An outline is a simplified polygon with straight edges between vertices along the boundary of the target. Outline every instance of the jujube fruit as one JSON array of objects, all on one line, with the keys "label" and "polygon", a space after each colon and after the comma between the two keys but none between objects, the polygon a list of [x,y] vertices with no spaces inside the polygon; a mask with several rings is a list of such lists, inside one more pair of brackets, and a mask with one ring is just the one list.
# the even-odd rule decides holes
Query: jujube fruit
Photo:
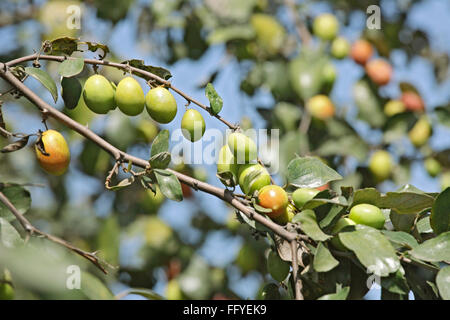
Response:
[{"label": "jujube fruit", "polygon": [[294,191],[292,195],[292,199],[295,205],[298,209],[301,209],[305,203],[312,199],[320,192],[318,189],[310,188],[299,188]]},{"label": "jujube fruit", "polygon": [[129,116],[134,116],[138,115],[143,111],[145,102],[145,96],[141,86],[134,78],[130,77],[126,77],[119,82],[116,89],[116,93],[115,97],[118,108],[125,114]]},{"label": "jujube fruit", "polygon": [[83,94],[84,101],[86,105],[89,109],[95,113],[100,114],[105,114],[109,111],[115,108],[116,104],[115,99],[115,92],[114,88],[109,80],[107,80],[104,76],[96,74],[89,77],[86,81],[84,85]]},{"label": "jujube fruit", "polygon": [[[238,174],[239,184],[241,188],[244,193],[250,195],[259,190],[265,186],[270,184],[271,182],[270,176],[266,168],[265,168],[259,164],[243,164],[245,165],[240,165]],[[255,179],[251,179],[253,175],[255,175]],[[259,175],[256,174],[259,173]]]},{"label": "jujube fruit", "polygon": [[422,99],[420,95],[413,91],[407,91],[402,93],[401,100],[404,104],[407,110],[414,112],[417,111],[423,111],[425,107],[424,105],[424,101]]},{"label": "jujube fruit", "polygon": [[181,123],[182,133],[184,137],[192,142],[199,141],[197,140],[201,139],[205,131],[205,122],[203,116],[198,111],[193,109],[189,109],[184,113]]},{"label": "jujube fruit", "polygon": [[227,141],[228,139],[228,145],[234,156],[238,164],[247,163],[257,158],[257,148],[255,143],[253,140],[242,133],[234,132],[229,135]]},{"label": "jujube fruit", "polygon": [[406,108],[404,104],[401,100],[390,100],[385,104],[384,109],[384,113],[388,116],[390,117],[403,112],[407,109]]},{"label": "jujube fruit", "polygon": [[238,166],[234,157],[227,144],[220,149],[218,158],[217,167],[217,171],[218,173],[223,172],[231,172],[235,178],[236,182],[237,181],[238,171]]},{"label": "jujube fruit", "polygon": [[370,79],[376,84],[380,86],[385,85],[390,81],[392,73],[392,67],[387,61],[380,59],[376,59],[369,61],[366,65],[366,71]]},{"label": "jujube fruit", "polygon": [[381,182],[387,179],[391,174],[392,169],[393,165],[391,156],[388,151],[379,150],[374,153],[370,159],[369,164],[369,169],[377,180]]},{"label": "jujube fruit", "polygon": [[269,273],[272,277],[274,279],[280,282],[281,282],[286,278],[289,273],[290,269],[290,267],[289,263],[281,259],[276,252],[272,251],[270,251],[267,260],[267,268]]},{"label": "jujube fruit", "polygon": [[313,24],[313,31],[315,35],[324,40],[332,40],[337,35],[339,28],[339,23],[337,19],[334,15],[327,13],[318,16],[314,19]]},{"label": "jujube fruit", "polygon": [[362,39],[361,39],[359,40],[358,40],[354,43],[353,44],[351,48],[351,56],[353,60],[357,63],[361,65],[365,65],[369,59],[370,59],[373,54],[373,48],[371,43],[366,40]]},{"label": "jujube fruit", "polygon": [[257,13],[252,15],[250,22],[252,26],[255,31],[257,43],[265,50],[270,54],[274,54],[278,52],[284,44],[285,36],[285,31],[282,25],[275,19],[271,16],[266,14]]},{"label": "jujube fruit", "polygon": [[272,212],[266,214],[271,218],[279,217],[285,211],[288,204],[288,198],[287,194],[284,189],[276,185],[267,185],[259,190],[258,199],[258,204],[263,207],[272,210]]},{"label": "jujube fruit", "polygon": [[441,172],[442,168],[440,163],[435,158],[429,157],[424,161],[424,165],[427,172],[431,177],[435,177]]},{"label": "jujube fruit", "polygon": [[175,117],[177,113],[177,106],[176,101],[173,95],[166,88],[162,87],[157,87],[150,90],[147,94],[145,98],[145,103],[147,111],[151,117],[157,122],[165,124],[171,122]]},{"label": "jujube fruit", "polygon": [[346,39],[342,37],[337,37],[339,38],[334,39],[331,45],[331,52],[332,56],[338,59],[342,59],[346,57],[349,53],[350,49],[350,44],[347,39]]},{"label": "jujube fruit", "polygon": [[335,112],[335,108],[332,102],[327,96],[323,95],[316,95],[308,100],[306,106],[307,109],[313,117],[323,120],[327,119],[333,116]]},{"label": "jujube fruit", "polygon": [[289,202],[285,210],[278,216],[272,219],[275,221],[275,222],[281,225],[284,225],[293,220],[291,219],[295,216],[296,210],[295,212],[295,207],[291,204]]},{"label": "jujube fruit", "polygon": [[[65,173],[69,165],[70,161],[70,151],[65,139],[60,133],[54,130],[47,130],[41,134],[40,141],[36,144],[35,149],[37,158],[40,165],[45,171],[51,174],[59,176]],[[38,145],[42,145],[46,154],[45,154],[39,149]]]},{"label": "jujube fruit", "polygon": [[337,249],[342,251],[346,251],[348,250],[342,243],[339,238],[337,234],[344,228],[351,225],[356,225],[356,223],[352,220],[348,218],[340,218],[335,225],[331,231],[334,236],[331,240],[331,244]]},{"label": "jujube fruit", "polygon": [[428,140],[431,135],[432,131],[431,126],[427,119],[425,117],[421,117],[423,118],[420,118],[409,132],[408,135],[411,142],[416,148],[418,148],[424,145]]},{"label": "jujube fruit", "polygon": [[351,208],[348,218],[354,221],[355,223],[369,226],[378,229],[382,229],[385,223],[385,218],[383,214],[379,208],[373,205],[369,204],[358,204]]}]

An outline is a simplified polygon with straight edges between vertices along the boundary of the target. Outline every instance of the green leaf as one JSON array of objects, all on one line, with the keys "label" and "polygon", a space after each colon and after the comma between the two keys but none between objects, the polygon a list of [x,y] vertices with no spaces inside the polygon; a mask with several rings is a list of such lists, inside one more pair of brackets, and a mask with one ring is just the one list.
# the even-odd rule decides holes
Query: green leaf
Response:
[{"label": "green leaf", "polygon": [[381,104],[374,89],[370,86],[367,80],[361,80],[356,82],[353,88],[353,95],[355,103],[358,108],[358,117],[362,120],[368,123],[373,127],[379,127],[383,125],[385,118],[382,108]]},{"label": "green leaf", "polygon": [[0,243],[7,248],[12,248],[20,246],[24,244],[24,242],[20,235],[17,231],[6,219],[2,218],[0,218]]},{"label": "green leaf", "polygon": [[[31,206],[31,197],[29,191],[28,191],[19,185],[15,184],[0,184],[0,191],[2,192],[21,214],[25,214]],[[4,204],[0,201],[0,217],[5,219],[7,221],[11,221],[15,219],[15,217]]]},{"label": "green leaf", "polygon": [[62,54],[70,56],[73,52],[77,51],[81,51],[82,50],[78,50],[78,39],[70,37],[61,37],[50,41],[46,41],[44,45],[44,49],[45,53],[53,55],[60,55]]},{"label": "green leaf", "polygon": [[336,197],[332,199],[327,199],[315,198],[308,201],[303,205],[302,209],[313,209],[325,204],[330,204],[334,205],[343,206],[343,207],[348,206],[348,202],[347,204],[345,197]]},{"label": "green leaf", "polygon": [[74,109],[78,104],[82,91],[82,86],[78,79],[76,78],[69,78],[63,77],[61,81],[61,85],[62,89],[61,94],[66,108],[69,109]]},{"label": "green leaf", "polygon": [[423,211],[432,207],[434,202],[434,198],[428,195],[412,192],[388,192],[384,197],[383,195],[380,205],[383,208],[389,208],[393,210],[399,214],[412,214],[419,213]]},{"label": "green leaf", "polygon": [[287,169],[288,170],[287,175],[289,184],[293,185],[300,188],[305,187],[314,188],[322,186],[331,181],[342,179],[342,176],[335,171],[331,168],[324,164],[320,159],[312,157],[297,157],[289,162]]},{"label": "green leaf", "polygon": [[430,218],[431,217],[427,216],[418,221],[416,225],[417,229],[419,232],[420,233],[432,233],[433,231],[430,224]]},{"label": "green leaf", "polygon": [[58,68],[58,71],[61,76],[69,78],[81,73],[84,67],[84,59],[82,58],[69,58],[60,63],[60,64]]},{"label": "green leaf", "polygon": [[391,274],[387,277],[382,277],[381,280],[381,286],[385,289],[391,293],[401,295],[408,295],[410,289],[409,288],[408,284],[404,275],[405,274],[403,269],[402,268],[393,274]]},{"label": "green leaf", "polygon": [[115,265],[119,265],[119,257],[120,235],[120,228],[117,217],[114,215],[110,215],[102,224],[97,236],[97,246],[101,256],[110,264]]},{"label": "green leaf", "polygon": [[149,162],[152,168],[165,169],[169,164],[171,160],[171,154],[168,152],[161,152],[151,157]]},{"label": "green leaf", "polygon": [[350,291],[350,286],[349,288],[348,286],[341,289],[337,290],[337,292],[332,294],[327,294],[322,296],[317,300],[346,300],[347,297]]},{"label": "green leaf", "polygon": [[363,189],[357,190],[354,193],[352,206],[354,206],[358,204],[363,204],[361,203],[376,205],[374,206],[379,206],[379,205],[381,201],[381,195],[377,189],[373,188],[367,188]]},{"label": "green leaf", "polygon": [[44,71],[40,69],[32,67],[26,67],[25,70],[26,73],[31,76],[38,80],[46,88],[51,94],[55,103],[57,102],[58,94],[56,85],[54,81],[47,72]]},{"label": "green leaf", "polygon": [[135,179],[134,176],[131,176],[122,180],[116,185],[108,187],[107,188],[108,190],[115,191],[122,189],[129,186],[134,183]]},{"label": "green leaf", "polygon": [[407,233],[411,232],[414,226],[414,224],[416,220],[417,215],[415,214],[399,214],[394,211],[390,211],[389,218],[395,230],[399,231],[403,231]]},{"label": "green leaf", "polygon": [[436,234],[440,234],[447,231],[450,231],[450,187],[449,187],[438,195],[432,207],[430,218],[430,224]]},{"label": "green leaf", "polygon": [[344,136],[327,140],[322,144],[320,146],[316,151],[319,155],[324,157],[337,155],[344,156],[353,156],[362,163],[366,158],[369,150],[366,144],[359,136],[353,135],[347,135],[349,136]]},{"label": "green leaf", "polygon": [[131,294],[138,295],[139,295],[146,298],[150,300],[164,300],[164,297],[161,296],[155,292],[151,290],[143,288],[132,288],[128,289],[122,293],[120,293],[120,297],[118,297],[119,295],[116,296],[116,300],[118,298],[125,297]]},{"label": "green leaf", "polygon": [[392,242],[399,245],[404,246],[410,249],[414,248],[418,246],[418,242],[417,241],[411,234],[401,231],[394,231],[382,230],[382,233]]},{"label": "green leaf", "polygon": [[103,60],[110,51],[108,46],[100,43],[86,41],[86,42],[83,41],[78,43],[85,44],[88,46],[88,50],[92,52],[96,52],[99,48],[100,49],[104,52],[101,54],[99,54],[99,59],[102,60]]},{"label": "green leaf", "polygon": [[292,223],[299,223],[302,230],[310,237],[314,240],[319,241],[326,241],[332,237],[323,232],[320,228],[317,222],[315,214],[313,210],[305,210],[293,216]]},{"label": "green leaf", "polygon": [[91,274],[86,272],[82,272],[81,277],[81,291],[91,300],[113,300],[114,297],[110,290],[96,277]]},{"label": "green leaf", "polygon": [[442,268],[438,273],[436,279],[436,283],[439,290],[440,296],[441,294],[442,299],[446,300],[450,300],[450,266],[449,266]]},{"label": "green leaf", "polygon": [[179,181],[177,177],[169,171],[160,169],[154,169],[154,171],[158,184],[163,195],[172,200],[177,201],[183,201],[183,196],[181,186]]},{"label": "green leaf", "polygon": [[316,252],[314,256],[313,265],[314,269],[318,272],[327,272],[331,270],[336,267],[339,263],[339,261],[334,258],[326,246],[321,242],[319,242]]},{"label": "green leaf", "polygon": [[[170,71],[164,68],[147,65],[144,64],[146,63],[142,60],[134,59],[130,60],[127,60],[120,63],[123,64],[127,64],[131,66],[154,74],[166,80],[167,80],[172,77]],[[153,80],[152,78],[135,72],[131,72],[134,74],[147,80]]]},{"label": "green leaf", "polygon": [[152,157],[164,152],[167,152],[169,148],[169,131],[165,129],[165,130],[160,131],[154,140],[151,147],[151,157]]},{"label": "green leaf", "polygon": [[400,262],[393,247],[389,241],[379,230],[363,225],[356,225],[354,231],[343,231],[338,234],[340,240],[345,246],[355,253],[360,262],[371,272],[379,276],[387,276],[391,273],[396,272],[400,266]]},{"label": "green leaf", "polygon": [[271,230],[270,229],[258,222],[254,220],[249,218],[244,214],[239,211],[238,210],[236,215],[238,220],[242,223],[244,223],[248,225],[252,228],[259,231],[264,232],[269,232],[270,234]]},{"label": "green leaf", "polygon": [[450,127],[450,104],[449,104],[446,106],[436,107],[434,110],[435,113],[440,123],[445,126]]},{"label": "green leaf", "polygon": [[445,232],[434,238],[428,240],[413,249],[410,253],[413,256],[418,259],[431,262],[450,261],[450,232]]},{"label": "green leaf", "polygon": [[213,115],[217,115],[222,109],[223,105],[223,101],[222,99],[216,91],[214,87],[211,83],[208,83],[205,89],[205,94],[208,99],[210,103],[211,112]]}]

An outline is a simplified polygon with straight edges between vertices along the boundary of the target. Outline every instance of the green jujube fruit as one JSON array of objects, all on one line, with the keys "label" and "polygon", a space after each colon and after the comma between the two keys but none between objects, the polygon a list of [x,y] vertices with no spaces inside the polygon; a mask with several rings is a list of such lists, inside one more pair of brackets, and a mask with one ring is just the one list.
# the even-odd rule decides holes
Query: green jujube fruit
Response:
[{"label": "green jujube fruit", "polygon": [[166,88],[162,87],[157,87],[150,90],[147,94],[145,98],[145,103],[147,111],[152,118],[159,123],[166,124],[172,121],[175,117],[177,113],[177,106],[176,101],[173,95]]},{"label": "green jujube fruit", "polygon": [[116,103],[115,100],[115,92],[114,88],[111,84],[104,76],[96,74],[88,78],[84,85],[83,94],[84,101],[86,105],[89,109],[95,113],[100,114],[105,114],[109,111],[115,108]]},{"label": "green jujube fruit", "polygon": [[115,97],[118,108],[125,114],[129,116],[134,116],[138,115],[143,111],[145,102],[145,96],[141,86],[133,77],[127,77],[122,79],[117,86],[116,93]]}]

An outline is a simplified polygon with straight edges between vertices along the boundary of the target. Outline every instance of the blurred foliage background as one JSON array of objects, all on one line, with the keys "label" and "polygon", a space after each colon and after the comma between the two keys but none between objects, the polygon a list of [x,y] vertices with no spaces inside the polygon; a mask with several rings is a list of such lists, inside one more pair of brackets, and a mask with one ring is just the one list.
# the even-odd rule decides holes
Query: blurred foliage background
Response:
[{"label": "blurred foliage background", "polygon": [[[275,176],[276,182],[283,183],[283,170],[296,153],[318,155],[346,178],[331,188],[338,188],[343,184],[358,188],[376,186],[382,191],[394,190],[401,185],[410,183],[428,192],[436,192],[450,184],[450,109],[449,104],[450,2],[434,0],[399,1],[151,0],[28,1],[5,0],[0,3],[0,61],[4,62],[37,51],[44,40],[67,36],[107,44],[111,51],[106,59],[118,62],[135,58],[171,70],[174,85],[206,104],[203,87],[211,81],[224,100],[223,117],[244,127],[281,129],[279,173]],[[267,274],[264,257],[269,244],[237,221],[233,211],[219,200],[186,188],[184,201],[180,204],[168,201],[159,193],[155,196],[138,185],[115,192],[104,189],[104,179],[113,163],[111,158],[92,143],[51,120],[49,126],[62,132],[70,144],[72,160],[69,172],[62,177],[49,177],[37,166],[31,146],[16,153],[0,155],[0,182],[36,184],[28,187],[33,202],[26,216],[42,230],[58,235],[85,250],[100,250],[100,255],[116,267],[106,276],[77,256],[40,239],[30,240],[37,249],[31,252],[17,252],[12,256],[3,253],[1,260],[14,261],[16,275],[12,274],[16,298],[108,298],[129,288],[146,288],[169,298],[217,299],[224,298],[256,298],[259,288],[271,278]],[[294,15],[311,31],[314,17],[325,12],[332,12],[340,22],[339,35],[352,42],[364,36],[376,47],[376,55],[388,59],[393,67],[393,77],[387,86],[377,87],[351,58],[335,59],[329,53],[329,44],[314,37],[309,49],[299,40]],[[132,118],[121,116],[118,110],[106,115],[95,115],[80,101],[76,110],[66,110],[60,98],[57,107],[79,122],[87,126],[116,146],[134,155],[147,158],[151,141],[161,128],[173,129],[179,127],[185,101],[177,96],[179,111],[174,121],[167,125],[157,125],[145,114]],[[387,101],[400,98],[402,90],[412,87],[418,91],[425,103],[426,114],[432,126],[432,137],[417,148],[411,142],[407,134],[422,115],[407,111],[389,117],[383,110]],[[39,113],[24,98],[16,99],[6,97],[2,108],[4,119],[10,131],[26,133],[44,129]],[[313,119],[306,133],[298,130],[307,98],[319,93],[329,95],[336,108],[336,116],[326,121]],[[378,184],[368,169],[369,157],[379,149],[388,150],[396,163],[390,178]],[[65,267],[72,264],[80,265],[85,274],[81,292],[65,290]],[[185,165],[175,168],[221,187],[213,166]],[[378,3],[382,13],[381,30],[369,30],[365,27],[367,6]],[[68,29],[66,23],[70,15],[66,9],[74,4],[81,9],[81,29]],[[51,97],[36,80],[30,79],[25,83],[51,104]],[[424,162],[428,158],[436,159],[441,170],[435,177],[427,173]],[[99,72],[117,83],[123,76],[122,72],[109,68],[99,68]],[[202,110],[208,128],[227,129]],[[323,65],[330,65],[336,80],[323,81]],[[294,78],[301,72],[310,80],[306,88]],[[41,63],[56,78],[57,63]],[[267,25],[255,18],[264,13],[273,19]],[[125,298],[154,297],[148,291],[142,295],[125,294]],[[85,79],[93,72],[87,65],[80,78]],[[372,290],[365,298],[376,299],[380,293]],[[0,139],[0,148],[7,144],[6,139]],[[0,82],[2,92],[8,86]]]}]

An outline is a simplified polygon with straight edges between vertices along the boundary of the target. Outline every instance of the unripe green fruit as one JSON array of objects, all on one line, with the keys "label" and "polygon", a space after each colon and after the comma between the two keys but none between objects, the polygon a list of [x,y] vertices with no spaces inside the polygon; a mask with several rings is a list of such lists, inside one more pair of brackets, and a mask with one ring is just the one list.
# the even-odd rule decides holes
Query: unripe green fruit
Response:
[{"label": "unripe green fruit", "polygon": [[384,107],[384,113],[388,116],[390,117],[403,112],[406,111],[406,107],[405,106],[401,100],[391,100],[387,102]]},{"label": "unripe green fruit", "polygon": [[14,298],[14,288],[8,283],[0,283],[0,300],[13,300]]},{"label": "unripe green fruit", "polygon": [[182,292],[179,284],[177,280],[176,279],[172,279],[167,283],[166,292],[166,298],[169,300],[183,300],[184,296]]},{"label": "unripe green fruit", "polygon": [[351,225],[356,225],[356,223],[352,220],[348,218],[340,218],[335,225],[332,230],[332,234],[335,236],[331,239],[331,244],[337,249],[342,251],[346,251],[348,250],[342,243],[339,238],[337,234],[338,233],[344,228]]},{"label": "unripe green fruit", "polygon": [[84,101],[86,105],[89,109],[95,113],[100,114],[105,114],[116,107],[115,96],[115,91],[110,81],[107,80],[104,76],[96,74],[88,78],[84,85],[83,94]]},{"label": "unripe green fruit", "polygon": [[393,166],[391,155],[387,151],[381,150],[377,150],[372,156],[369,162],[369,169],[377,180],[381,182],[387,179],[391,174]]},{"label": "unripe green fruit", "polygon": [[413,127],[408,134],[410,140],[413,145],[417,148],[418,148],[424,145],[428,140],[431,135],[431,126],[427,119],[423,117],[423,118],[419,119],[415,125]]},{"label": "unripe green fruit", "polygon": [[435,177],[441,172],[442,168],[440,163],[435,159],[431,157],[429,158],[428,158],[424,161],[424,165],[426,170],[431,177]]},{"label": "unripe green fruit", "polygon": [[337,75],[336,69],[332,63],[328,63],[323,67],[322,74],[323,80],[325,84],[331,85],[333,84],[336,78],[336,73]]},{"label": "unripe green fruit", "polygon": [[259,261],[258,256],[255,250],[255,248],[248,244],[244,244],[241,248],[238,254],[235,262],[237,266],[241,269],[242,273],[245,274],[254,270],[258,268]]},{"label": "unripe green fruit", "polygon": [[293,220],[291,219],[295,216],[296,210],[295,212],[295,207],[291,204],[289,203],[286,208],[282,214],[272,219],[278,224],[283,225],[284,225]]},{"label": "unripe green fruit", "polygon": [[267,267],[268,271],[272,277],[274,279],[280,282],[281,282],[286,278],[289,273],[290,269],[290,267],[289,263],[281,259],[276,252],[272,251],[270,251],[267,260]]},{"label": "unripe green fruit", "polygon": [[157,88],[150,89],[145,98],[145,104],[148,112],[151,117],[157,122],[165,124],[171,122],[175,117],[177,113],[177,106],[176,101],[172,94],[164,87],[157,87]]},{"label": "unripe green fruit", "polygon": [[252,15],[250,22],[252,26],[255,31],[257,43],[270,54],[275,54],[280,50],[283,45],[285,38],[285,31],[282,25],[275,19],[271,16],[266,14],[257,13]]},{"label": "unripe green fruit", "polygon": [[[270,176],[266,168],[265,168],[259,164],[246,164],[240,166],[238,175],[239,179],[239,184],[242,190],[245,194],[250,195],[259,190],[265,186],[270,184],[271,182]],[[246,181],[246,176],[252,175],[257,172],[261,172],[258,177],[252,181]]]},{"label": "unripe green fruit", "polygon": [[134,78],[130,77],[126,77],[120,81],[117,87],[115,97],[118,108],[125,114],[129,116],[135,116],[139,114],[143,111],[145,102],[145,96],[143,91],[140,85]]},{"label": "unripe green fruit", "polygon": [[184,137],[192,142],[199,141],[197,140],[201,139],[205,131],[205,122],[202,116],[198,110],[190,109],[185,112],[181,122],[182,133]]},{"label": "unripe green fruit", "polygon": [[444,190],[450,187],[450,171],[447,171],[442,174],[440,183],[441,185],[441,189]]},{"label": "unripe green fruit", "polygon": [[257,148],[255,142],[250,138],[243,134],[238,132],[233,132],[228,137],[228,145],[234,156],[238,164],[247,163],[257,158]]},{"label": "unripe green fruit", "polygon": [[277,300],[281,299],[281,297],[278,286],[274,283],[270,283],[265,285],[265,286],[261,288],[258,294],[258,300]]},{"label": "unripe green fruit", "polygon": [[357,204],[350,210],[349,219],[353,220],[355,223],[369,226],[378,229],[382,229],[385,223],[385,218],[383,214],[379,208],[373,205],[369,204]]},{"label": "unripe green fruit", "polygon": [[329,13],[325,13],[320,15],[314,19],[313,26],[313,31],[315,35],[324,40],[332,40],[337,34],[339,30],[339,23],[335,16]]},{"label": "unripe green fruit", "polygon": [[292,199],[295,205],[298,209],[301,209],[305,203],[312,199],[320,192],[318,189],[310,188],[299,188],[294,191],[292,195]]},{"label": "unripe green fruit", "polygon": [[350,49],[350,44],[348,40],[342,37],[337,37],[339,38],[334,39],[331,46],[331,52],[332,56],[338,59],[342,59],[346,57],[349,53]]},{"label": "unripe green fruit", "polygon": [[223,172],[231,172],[234,176],[237,182],[238,170],[238,166],[234,157],[228,146],[229,145],[225,145],[220,149],[219,153],[217,167],[217,171],[218,173]]}]

